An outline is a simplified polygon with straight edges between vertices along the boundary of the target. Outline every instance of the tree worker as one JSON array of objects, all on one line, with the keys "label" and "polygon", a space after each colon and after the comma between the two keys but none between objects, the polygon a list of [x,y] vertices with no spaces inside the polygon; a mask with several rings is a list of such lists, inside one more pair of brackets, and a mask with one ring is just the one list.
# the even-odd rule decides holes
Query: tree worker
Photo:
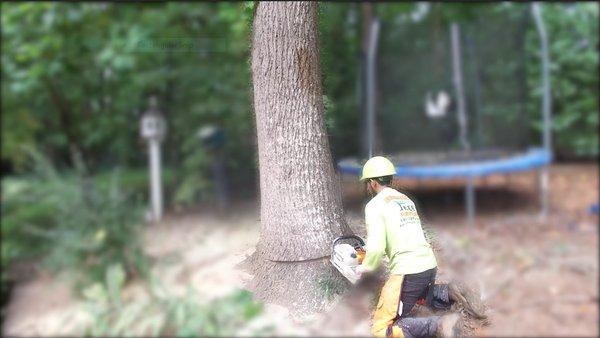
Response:
[{"label": "tree worker", "polygon": [[415,318],[407,317],[417,301],[422,299],[428,307],[437,310],[448,310],[455,301],[473,317],[481,319],[486,317],[479,295],[465,287],[462,283],[454,282],[447,284],[435,284],[437,262],[431,246],[426,240],[415,205],[407,196],[390,187],[393,177],[396,173],[395,166],[385,157],[377,156],[368,160],[363,167],[361,181],[365,182],[368,193],[373,197],[365,206],[365,216],[367,231],[366,254],[361,265],[357,266],[357,273],[361,275],[376,270],[381,263],[383,255],[388,255],[390,276],[382,288],[378,304],[373,314],[371,333],[377,337],[419,337],[434,336],[451,337],[459,333],[460,317],[456,314]]}]

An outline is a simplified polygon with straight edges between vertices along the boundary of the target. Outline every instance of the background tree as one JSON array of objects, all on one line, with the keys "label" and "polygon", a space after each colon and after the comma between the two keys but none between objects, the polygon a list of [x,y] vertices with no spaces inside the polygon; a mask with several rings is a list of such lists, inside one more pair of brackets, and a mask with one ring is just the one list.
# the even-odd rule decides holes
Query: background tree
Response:
[{"label": "background tree", "polygon": [[[210,184],[209,156],[202,148],[195,134],[202,124],[213,123],[222,126],[228,136],[228,167],[237,174],[231,177],[238,193],[246,185],[254,191],[255,168],[252,139],[254,135],[250,101],[250,70],[247,64],[251,13],[246,3],[198,4],[192,7],[181,4],[122,4],[117,6],[113,4],[17,3],[10,4],[2,3],[2,154],[3,174],[25,174],[31,169],[22,146],[28,145],[47,155],[52,164],[62,169],[73,169],[71,150],[76,149],[81,152],[92,174],[98,174],[116,166],[132,169],[146,166],[145,146],[139,137],[139,117],[146,107],[148,95],[157,95],[171,132],[165,141],[165,164],[168,170],[178,170],[177,178],[167,188],[169,202],[186,204],[209,199],[212,191]],[[190,49],[170,47],[166,43],[179,42],[194,44]],[[141,191],[145,191],[146,184],[141,184]]]},{"label": "background tree", "polygon": [[317,4],[313,2],[257,3],[253,27],[252,70],[258,144],[261,202],[261,228],[260,239],[253,261],[254,273],[253,286],[256,296],[264,301],[286,304],[293,312],[302,313],[320,309],[326,304],[324,286],[343,283],[341,275],[337,274],[328,260],[332,240],[337,236],[351,232],[344,219],[338,178],[335,173],[325,126],[318,43]]}]

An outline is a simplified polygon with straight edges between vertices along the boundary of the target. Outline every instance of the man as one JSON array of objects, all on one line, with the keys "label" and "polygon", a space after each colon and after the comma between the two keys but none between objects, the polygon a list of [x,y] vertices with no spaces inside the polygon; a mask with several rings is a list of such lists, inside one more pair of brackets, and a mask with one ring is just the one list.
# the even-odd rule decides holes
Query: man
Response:
[{"label": "man", "polygon": [[408,315],[418,300],[424,299],[426,305],[434,309],[448,310],[453,302],[457,302],[467,311],[476,318],[485,318],[478,296],[458,283],[442,284],[434,284],[437,270],[437,262],[430,244],[426,241],[415,205],[407,196],[389,187],[396,172],[393,164],[386,157],[376,156],[367,161],[363,168],[361,181],[365,182],[367,190],[372,197],[365,208],[365,216],[367,232],[366,254],[362,263],[357,269],[358,274],[375,271],[380,265],[383,255],[387,255],[389,262],[390,276],[382,289],[379,301],[373,315],[372,334],[378,337],[406,337],[453,336],[457,333],[459,316],[455,314],[441,316],[410,318]]}]

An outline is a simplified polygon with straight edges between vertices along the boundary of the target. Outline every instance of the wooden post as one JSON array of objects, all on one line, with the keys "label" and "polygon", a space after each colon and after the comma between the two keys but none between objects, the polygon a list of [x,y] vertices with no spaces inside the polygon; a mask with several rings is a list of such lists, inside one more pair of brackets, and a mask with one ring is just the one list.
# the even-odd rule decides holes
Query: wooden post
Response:
[{"label": "wooden post", "polygon": [[161,158],[160,141],[157,139],[150,139],[149,144],[149,158],[151,174],[150,176],[151,200],[153,216],[153,221],[159,221],[162,219],[163,209],[162,188],[161,175]]}]

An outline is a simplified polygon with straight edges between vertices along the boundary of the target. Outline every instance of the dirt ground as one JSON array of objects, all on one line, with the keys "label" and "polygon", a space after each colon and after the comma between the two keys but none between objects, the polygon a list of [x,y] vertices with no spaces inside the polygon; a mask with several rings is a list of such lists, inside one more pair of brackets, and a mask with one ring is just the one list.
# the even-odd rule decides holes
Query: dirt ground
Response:
[{"label": "dirt ground", "polygon": [[[589,205],[598,202],[598,166],[590,164],[562,164],[551,167],[551,213],[545,221],[540,218],[535,174],[529,173],[492,177],[477,182],[477,217],[474,227],[465,225],[461,182],[446,182],[441,189],[439,182],[396,182],[400,188],[415,200],[427,228],[432,232],[439,265],[438,281],[460,278],[477,287],[488,305],[491,324],[475,332],[482,336],[598,336],[598,216],[587,213]],[[259,219],[256,201],[238,204],[226,217],[220,218],[207,207],[181,215],[168,215],[161,224],[148,227],[144,235],[145,247],[152,260],[152,270],[173,293],[183,294],[188,286],[194,286],[206,301],[225,295],[236,289],[244,288],[251,276],[239,268],[239,264],[251,253],[258,239]],[[33,278],[16,286],[10,304],[7,308],[3,334],[19,336],[80,335],[80,323],[90,320],[83,311],[81,301],[74,298],[62,278],[41,271]],[[240,331],[240,335],[250,334],[254,328],[272,326],[272,335],[315,336],[369,336],[369,319],[366,313],[357,313],[356,308],[368,308],[371,296],[358,299],[364,303],[360,306],[342,300],[330,311],[299,322],[289,317],[287,308],[266,304],[265,313]],[[358,233],[365,234],[361,211],[366,199],[359,186],[350,178],[344,181],[344,198],[349,223]],[[126,297],[136,297],[141,286],[132,282],[125,291]]]}]

